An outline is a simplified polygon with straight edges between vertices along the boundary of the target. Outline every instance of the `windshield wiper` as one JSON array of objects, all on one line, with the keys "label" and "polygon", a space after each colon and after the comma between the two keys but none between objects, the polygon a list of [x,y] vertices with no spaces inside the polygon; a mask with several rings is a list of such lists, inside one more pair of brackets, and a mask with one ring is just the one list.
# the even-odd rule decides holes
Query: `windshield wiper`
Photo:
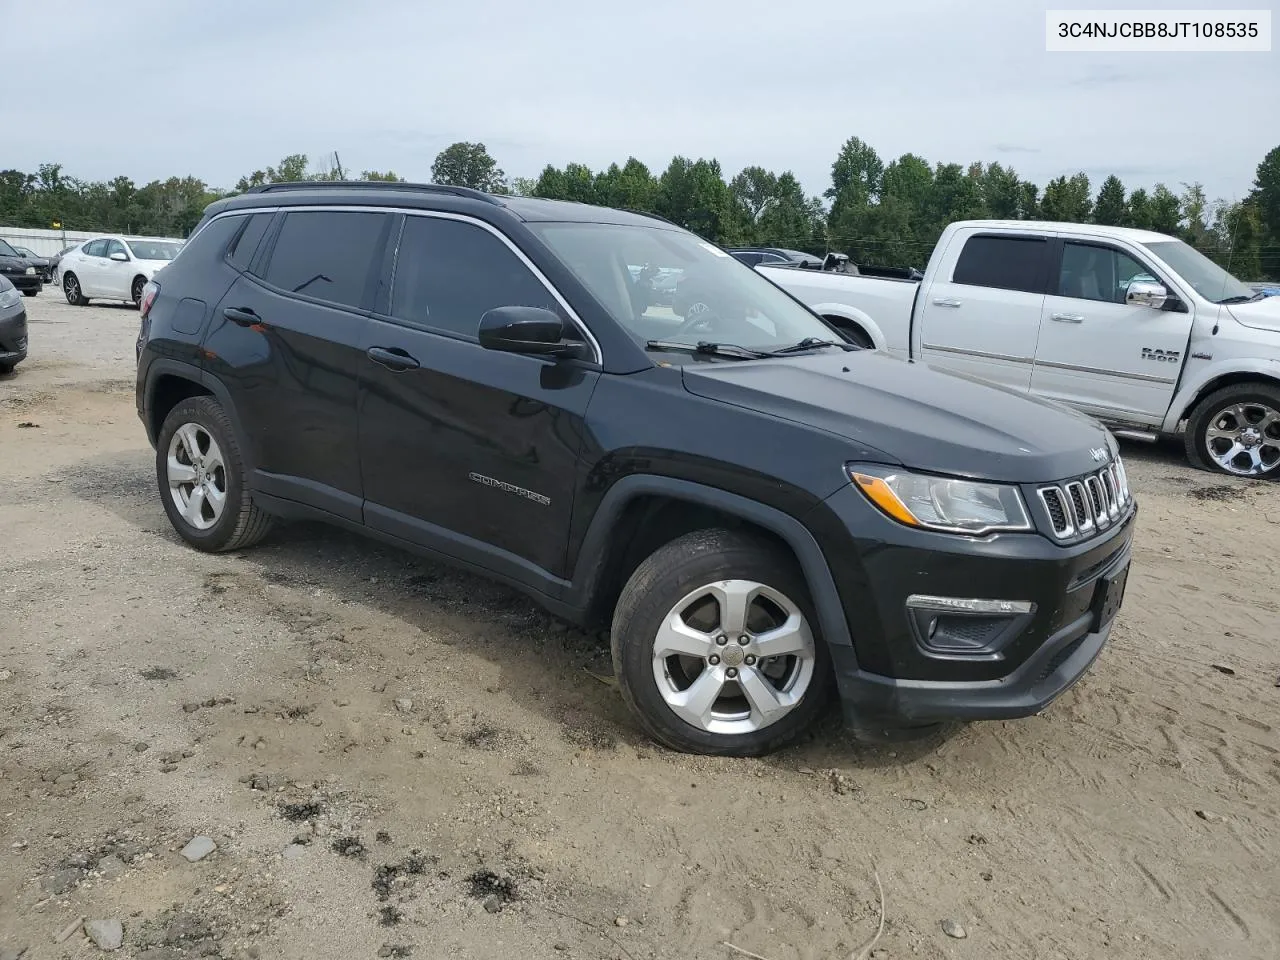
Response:
[{"label": "windshield wiper", "polygon": [[667,350],[691,353],[697,355],[707,355],[738,359],[758,359],[778,355],[767,351],[756,350],[735,344],[700,341],[695,344],[683,342],[659,340],[648,340],[646,344],[646,350],[655,351]]},{"label": "windshield wiper", "polygon": [[807,337],[794,344],[778,348],[771,352],[776,355],[787,354],[812,349],[831,347],[838,347],[846,351],[851,351],[859,348],[851,344],[812,337]]},{"label": "windshield wiper", "polygon": [[1239,295],[1216,301],[1217,304],[1222,305],[1239,304],[1253,302],[1260,299],[1264,296],[1260,291],[1250,296]]}]

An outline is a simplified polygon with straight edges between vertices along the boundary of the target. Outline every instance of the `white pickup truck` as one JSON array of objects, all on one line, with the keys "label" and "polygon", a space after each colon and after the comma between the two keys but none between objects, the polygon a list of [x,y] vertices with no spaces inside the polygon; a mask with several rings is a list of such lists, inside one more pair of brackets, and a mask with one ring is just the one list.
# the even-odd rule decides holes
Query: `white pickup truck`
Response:
[{"label": "white pickup truck", "polygon": [[1207,469],[1256,478],[1280,478],[1280,297],[1264,297],[1182,241],[1158,233],[1114,227],[1028,221],[964,221],[945,228],[921,281],[883,279],[765,265],[756,269],[864,345],[1065,403],[1101,420],[1119,436],[1151,441],[1162,435],[1184,435],[1188,458]]}]

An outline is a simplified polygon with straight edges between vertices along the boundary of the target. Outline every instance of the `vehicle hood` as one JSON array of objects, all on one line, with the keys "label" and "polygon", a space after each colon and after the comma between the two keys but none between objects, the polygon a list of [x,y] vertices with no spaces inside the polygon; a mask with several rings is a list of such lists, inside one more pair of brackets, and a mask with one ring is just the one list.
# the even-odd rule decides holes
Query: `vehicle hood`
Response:
[{"label": "vehicle hood", "polygon": [[1275,332],[1280,332],[1280,296],[1269,296],[1253,302],[1229,305],[1227,309],[1238,322],[1247,327]]},{"label": "vehicle hood", "polygon": [[24,274],[27,268],[35,264],[25,258],[6,256],[0,256],[0,271],[11,274]]},{"label": "vehicle hood", "polygon": [[875,351],[825,352],[802,356],[751,361],[686,364],[682,367],[686,389],[696,395],[817,428],[884,452],[905,467],[938,473],[1018,483],[1044,482],[1068,478],[1099,468],[1092,451],[1115,449],[1103,425],[1061,405]]}]

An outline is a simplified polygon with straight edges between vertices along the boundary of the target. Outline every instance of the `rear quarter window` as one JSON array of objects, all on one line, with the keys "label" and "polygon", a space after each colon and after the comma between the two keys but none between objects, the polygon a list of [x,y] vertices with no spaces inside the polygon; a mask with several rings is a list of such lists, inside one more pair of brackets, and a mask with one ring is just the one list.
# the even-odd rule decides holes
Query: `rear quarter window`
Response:
[{"label": "rear quarter window", "polygon": [[1047,275],[1049,245],[1046,238],[986,235],[974,235],[967,239],[953,271],[952,281],[958,284],[1034,293],[1044,293]]}]

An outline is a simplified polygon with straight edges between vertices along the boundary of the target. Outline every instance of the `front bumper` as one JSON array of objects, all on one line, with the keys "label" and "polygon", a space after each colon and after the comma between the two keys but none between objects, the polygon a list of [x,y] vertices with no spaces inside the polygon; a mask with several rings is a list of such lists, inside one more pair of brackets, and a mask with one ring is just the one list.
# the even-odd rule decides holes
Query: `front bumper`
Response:
[{"label": "front bumper", "polygon": [[32,291],[38,291],[42,289],[44,281],[41,273],[38,272],[33,274],[20,273],[12,274],[6,273],[5,276],[13,285],[17,289],[25,293]]},{"label": "front bumper", "polygon": [[[1127,582],[1136,505],[1106,532],[1082,544],[1062,546],[1038,534],[999,535],[983,540],[920,532],[887,520],[851,488],[827,501],[827,539],[838,536],[835,526],[844,527],[845,550],[827,548],[854,645],[829,644],[846,720],[850,727],[870,731],[926,725],[942,722],[1025,717],[1039,712],[1084,675],[1106,644]],[[911,595],[1033,603],[1033,613],[1007,619],[1007,627],[991,627],[988,632],[1000,640],[989,648],[943,651],[930,646],[908,606]],[[849,550],[849,531],[858,531]]]}]

